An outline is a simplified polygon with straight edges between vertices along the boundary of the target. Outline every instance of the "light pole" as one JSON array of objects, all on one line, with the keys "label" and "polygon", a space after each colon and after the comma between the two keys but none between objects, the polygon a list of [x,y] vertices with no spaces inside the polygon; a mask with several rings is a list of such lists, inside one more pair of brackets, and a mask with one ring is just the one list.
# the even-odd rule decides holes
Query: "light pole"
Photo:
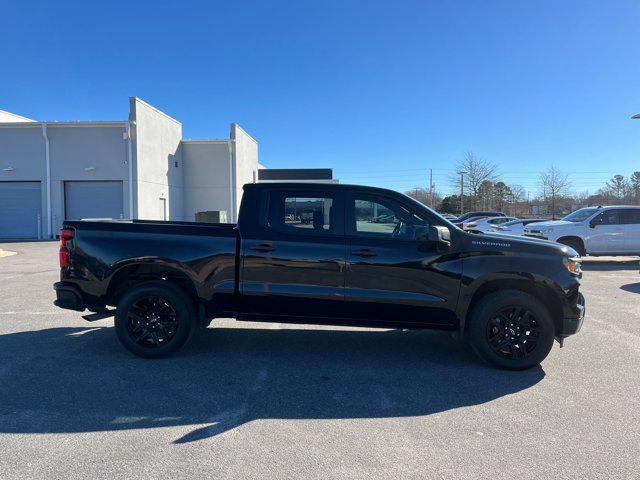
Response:
[{"label": "light pole", "polygon": [[463,209],[463,202],[464,182],[464,177],[465,171],[459,171],[458,174],[460,175],[461,181],[460,200],[460,215],[464,214]]}]

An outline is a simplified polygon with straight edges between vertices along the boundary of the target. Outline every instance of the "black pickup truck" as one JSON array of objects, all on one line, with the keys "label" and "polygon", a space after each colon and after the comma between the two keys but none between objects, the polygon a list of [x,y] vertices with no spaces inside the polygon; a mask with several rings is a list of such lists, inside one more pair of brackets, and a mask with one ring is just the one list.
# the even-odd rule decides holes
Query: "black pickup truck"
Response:
[{"label": "black pickup truck", "polygon": [[468,340],[481,358],[502,368],[521,369],[536,365],[548,355],[555,338],[560,342],[580,329],[584,316],[584,298],[579,292],[581,272],[578,254],[569,247],[544,240],[464,232],[422,204],[400,193],[378,188],[336,184],[272,183],[245,185],[238,225],[156,221],[66,221],[60,233],[61,281],[54,285],[59,308],[96,312],[85,317],[91,320],[115,315],[115,330],[126,349],[143,357],[163,357],[180,349],[200,326],[207,326],[214,317],[234,317],[239,320],[412,329],[429,328],[449,330]]}]

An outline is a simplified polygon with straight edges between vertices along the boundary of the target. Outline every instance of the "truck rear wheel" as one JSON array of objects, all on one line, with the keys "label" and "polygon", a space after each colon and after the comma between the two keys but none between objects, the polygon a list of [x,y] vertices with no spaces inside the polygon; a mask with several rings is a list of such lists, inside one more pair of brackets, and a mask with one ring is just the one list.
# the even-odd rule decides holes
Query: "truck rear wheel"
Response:
[{"label": "truck rear wheel", "polygon": [[159,358],[169,356],[177,351],[186,344],[195,329],[196,318],[192,303],[186,294],[178,287],[166,282],[149,282],[135,286],[124,295],[118,303],[115,318],[115,327],[118,338],[125,348],[139,356],[147,358]]},{"label": "truck rear wheel", "polygon": [[546,307],[534,297],[524,292],[516,290],[505,290],[486,295],[476,305],[471,313],[469,327],[469,340],[477,354],[486,361],[501,368],[515,370],[527,369],[537,365],[545,359],[553,346],[554,334],[554,324]]}]

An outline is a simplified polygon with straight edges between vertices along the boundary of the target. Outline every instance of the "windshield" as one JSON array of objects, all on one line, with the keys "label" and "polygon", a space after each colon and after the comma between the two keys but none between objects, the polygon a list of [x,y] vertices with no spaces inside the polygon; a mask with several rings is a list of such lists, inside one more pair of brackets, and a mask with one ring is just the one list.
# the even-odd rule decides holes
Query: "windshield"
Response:
[{"label": "windshield", "polygon": [[585,220],[598,210],[598,208],[584,208],[576,211],[570,214],[563,218],[564,221],[576,222],[580,222]]}]

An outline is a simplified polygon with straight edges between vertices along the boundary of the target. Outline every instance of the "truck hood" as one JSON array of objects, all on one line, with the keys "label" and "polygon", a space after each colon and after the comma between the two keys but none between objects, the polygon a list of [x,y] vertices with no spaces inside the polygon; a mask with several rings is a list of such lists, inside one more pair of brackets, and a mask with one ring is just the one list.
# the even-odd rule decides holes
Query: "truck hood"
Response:
[{"label": "truck hood", "polygon": [[530,225],[525,226],[525,230],[532,229],[536,229],[539,227],[547,228],[548,227],[554,227],[572,225],[578,225],[577,223],[563,220],[553,220],[551,221],[537,222]]},{"label": "truck hood", "polygon": [[471,248],[475,250],[488,250],[510,252],[535,253],[566,257],[577,257],[580,255],[573,249],[565,245],[555,242],[536,238],[510,235],[496,232],[477,234],[469,233],[467,234],[471,244]]}]

